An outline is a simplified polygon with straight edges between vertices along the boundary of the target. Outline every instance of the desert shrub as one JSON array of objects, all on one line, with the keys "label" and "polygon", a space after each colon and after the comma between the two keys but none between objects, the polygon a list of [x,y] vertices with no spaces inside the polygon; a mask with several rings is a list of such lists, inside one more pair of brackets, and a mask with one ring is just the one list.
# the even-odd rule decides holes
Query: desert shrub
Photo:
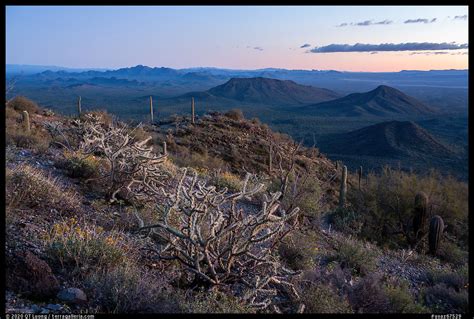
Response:
[{"label": "desert shrub", "polygon": [[422,293],[425,305],[430,308],[432,312],[437,313],[468,313],[468,293],[466,289],[459,291],[457,291],[453,288],[443,283],[433,285],[422,290]]},{"label": "desert shrub", "polygon": [[375,257],[376,255],[370,247],[355,239],[348,237],[346,238],[341,238],[338,243],[336,251],[328,256],[328,261],[338,261],[343,269],[348,268],[352,269],[353,274],[360,275],[366,275],[375,269],[376,263]]},{"label": "desert shrub", "polygon": [[78,209],[80,202],[76,194],[71,191],[67,190],[60,186],[56,179],[47,176],[40,170],[26,164],[21,164],[11,170],[7,170],[6,178],[7,198],[7,204],[13,207],[20,206],[24,206],[32,208],[41,208],[50,209],[54,208],[63,212],[70,212]]},{"label": "desert shrub", "polygon": [[242,188],[243,182],[238,176],[229,172],[225,172],[221,173],[216,173],[211,179],[210,183],[216,186],[216,187],[220,189],[227,188],[230,192],[235,192]]},{"label": "desert shrub", "polygon": [[174,163],[179,166],[184,167],[191,167],[195,169],[206,169],[211,171],[214,170],[224,170],[228,168],[228,164],[220,158],[215,156],[206,156],[206,154],[195,153],[190,151],[189,149],[182,150],[182,149],[175,153],[170,155]]},{"label": "desert shrub", "polygon": [[391,169],[386,167],[379,175],[368,174],[368,183],[359,191],[354,189],[348,191],[348,209],[355,212],[354,222],[358,223],[356,230],[361,225],[359,236],[392,248],[403,248],[413,243],[413,229],[412,225],[415,194],[422,191],[429,197],[428,216],[440,215],[447,226],[446,230],[451,237],[456,238],[457,243],[463,248],[467,247],[468,236],[467,221],[467,185],[450,177],[443,177],[433,169],[429,174],[423,176]]},{"label": "desert shrub", "polygon": [[64,157],[63,162],[59,165],[67,171],[68,176],[75,178],[85,178],[98,177],[99,173],[101,162],[100,158],[91,154],[85,156],[77,151],[72,151],[66,150],[62,153]]},{"label": "desert shrub", "polygon": [[52,140],[50,134],[46,131],[38,127],[36,127],[33,124],[29,133],[25,131],[20,119],[17,120],[13,119],[7,119],[6,123],[6,127],[5,136],[6,145],[13,145],[22,148],[26,148],[31,149],[38,153],[42,153],[46,152]]},{"label": "desert shrub", "polygon": [[348,301],[345,297],[340,297],[330,286],[321,284],[311,283],[308,287],[304,288],[301,294],[302,296],[302,302],[304,303],[305,307],[304,313],[353,313]]},{"label": "desert shrub", "polygon": [[430,285],[443,284],[450,288],[452,288],[459,292],[460,291],[467,288],[467,285],[469,280],[468,275],[467,268],[466,266],[456,271],[438,271],[436,270],[427,272],[427,278]]},{"label": "desert shrub", "polygon": [[381,282],[380,277],[374,274],[371,274],[361,279],[353,288],[349,295],[349,300],[352,307],[356,313],[379,313],[386,312],[390,307],[390,300]]},{"label": "desert shrub", "polygon": [[312,232],[303,233],[301,232],[293,232],[292,235],[285,237],[279,246],[279,254],[286,265],[294,270],[299,270],[310,269],[314,267],[314,258],[318,250],[316,233]]},{"label": "desert shrub", "polygon": [[72,270],[74,274],[84,274],[93,269],[109,268],[126,261],[126,254],[129,249],[122,235],[113,231],[109,232],[105,232],[101,227],[83,223],[79,223],[77,219],[73,217],[67,220],[60,222],[54,224],[50,232],[45,238],[45,242],[49,256],[53,261],[60,264],[63,269],[68,270]]},{"label": "desert shrub", "polygon": [[187,301],[184,306],[186,312],[191,313],[255,313],[255,310],[246,305],[240,300],[233,296],[220,292],[210,291],[212,292],[201,292],[193,294]]},{"label": "desert shrub", "polygon": [[455,244],[451,242],[447,241],[441,241],[439,249],[437,255],[440,259],[444,261],[452,264],[456,267],[461,266],[467,262],[468,258],[468,252],[461,249]]},{"label": "desert shrub", "polygon": [[225,113],[225,116],[236,121],[240,121],[245,119],[245,118],[242,111],[239,109],[233,109]]},{"label": "desert shrub", "polygon": [[169,313],[184,312],[186,308],[182,307],[183,299],[180,294],[177,294],[171,291],[169,286],[162,274],[156,275],[150,271],[144,270],[132,263],[127,262],[110,270],[99,270],[88,276],[85,283],[92,296],[94,301],[99,305],[101,312],[110,313]]},{"label": "desert shrub", "polygon": [[29,113],[37,113],[39,110],[39,106],[33,101],[23,96],[18,96],[9,101],[7,106],[21,112],[23,111],[27,111]]},{"label": "desert shrub", "polygon": [[385,285],[385,291],[390,303],[390,312],[397,313],[423,313],[430,312],[428,309],[416,302],[415,297],[410,293],[407,282],[404,282],[400,285]]}]

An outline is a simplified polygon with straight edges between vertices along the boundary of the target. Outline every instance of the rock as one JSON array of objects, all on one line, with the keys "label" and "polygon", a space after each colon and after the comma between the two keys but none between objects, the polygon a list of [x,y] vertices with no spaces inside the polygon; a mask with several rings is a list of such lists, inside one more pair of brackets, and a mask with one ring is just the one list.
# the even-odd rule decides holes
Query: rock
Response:
[{"label": "rock", "polygon": [[39,313],[41,311],[41,307],[40,307],[35,304],[34,304],[32,305],[31,306],[31,310],[35,313]]},{"label": "rock", "polygon": [[46,308],[53,311],[58,311],[62,309],[63,307],[61,305],[57,304],[49,304],[44,308]]},{"label": "rock", "polygon": [[86,295],[81,289],[77,288],[69,288],[61,290],[57,295],[57,298],[65,302],[75,304],[79,304],[86,303],[87,301],[87,297]]},{"label": "rock", "polygon": [[30,251],[14,254],[12,258],[7,258],[7,287],[16,292],[23,295],[41,300],[55,296],[59,288],[59,283],[57,279],[54,275],[49,265]]}]

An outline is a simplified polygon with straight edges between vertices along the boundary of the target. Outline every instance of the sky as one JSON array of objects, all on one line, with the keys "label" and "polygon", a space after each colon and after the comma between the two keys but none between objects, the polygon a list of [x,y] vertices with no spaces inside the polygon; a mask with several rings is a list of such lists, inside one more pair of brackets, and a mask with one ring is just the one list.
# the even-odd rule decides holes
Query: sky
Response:
[{"label": "sky", "polygon": [[408,70],[453,69],[468,69],[468,6],[462,6],[281,6],[6,6],[6,64],[51,65],[76,68],[117,68],[141,65],[156,67],[186,68],[191,67],[213,67],[239,69],[275,68],[381,72]]}]

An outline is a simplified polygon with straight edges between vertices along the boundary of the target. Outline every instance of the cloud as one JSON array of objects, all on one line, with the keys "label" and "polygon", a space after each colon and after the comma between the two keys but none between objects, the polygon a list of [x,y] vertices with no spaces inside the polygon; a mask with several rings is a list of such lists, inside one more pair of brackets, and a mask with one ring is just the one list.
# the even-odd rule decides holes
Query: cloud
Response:
[{"label": "cloud", "polygon": [[357,43],[353,45],[347,44],[332,44],[311,49],[310,52],[315,53],[323,53],[346,52],[353,52],[398,51],[412,51],[435,50],[447,50],[468,49],[468,43],[463,44],[447,43],[430,43],[426,42],[422,43],[413,42],[411,43],[401,43],[397,44],[393,43],[369,44]]},{"label": "cloud", "polygon": [[373,22],[373,20],[364,20],[366,21],[358,22],[346,23],[342,23],[336,26],[337,27],[353,26],[362,26],[381,25],[388,25],[393,23],[393,21],[389,20],[384,20],[376,22]]},{"label": "cloud", "polygon": [[302,44],[304,45],[300,46],[300,48],[304,48],[312,46],[310,44],[306,43],[307,44]]},{"label": "cloud", "polygon": [[455,20],[467,20],[467,16],[468,18],[467,14],[465,15],[460,16],[456,16],[452,19]]},{"label": "cloud", "polygon": [[427,24],[428,23],[432,23],[436,21],[437,19],[438,18],[434,18],[430,20],[425,18],[418,18],[416,19],[409,19],[404,21],[405,24],[412,23],[423,23]]},{"label": "cloud", "polygon": [[453,54],[448,52],[442,51],[440,52],[413,52],[409,54],[412,55],[440,55],[451,54],[451,55]]},{"label": "cloud", "polygon": [[376,51],[372,52],[369,53],[371,54],[378,54],[378,52]]}]

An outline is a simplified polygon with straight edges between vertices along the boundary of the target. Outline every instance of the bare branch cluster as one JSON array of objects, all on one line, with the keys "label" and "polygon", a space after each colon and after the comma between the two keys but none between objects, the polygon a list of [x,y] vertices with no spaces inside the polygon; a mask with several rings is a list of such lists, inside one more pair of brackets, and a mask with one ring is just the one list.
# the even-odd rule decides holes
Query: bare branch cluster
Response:
[{"label": "bare branch cluster", "polygon": [[298,274],[282,267],[272,250],[275,244],[292,229],[296,226],[298,207],[287,213],[281,209],[279,201],[280,193],[265,195],[261,210],[257,212],[245,211],[240,200],[248,199],[263,189],[262,183],[250,189],[249,184],[250,173],[246,177],[241,190],[233,194],[227,194],[227,189],[218,190],[213,186],[209,186],[198,180],[196,172],[188,177],[188,169],[184,169],[183,173],[173,191],[169,193],[163,190],[166,200],[159,223],[146,225],[137,213],[142,232],[159,236],[165,244],[160,246],[157,251],[159,258],[166,260],[176,260],[188,271],[204,282],[215,287],[232,287],[234,293],[256,308],[263,309],[270,306],[275,307],[278,299],[283,295],[300,298],[292,284],[288,282],[289,277]]},{"label": "bare branch cluster", "polygon": [[103,123],[98,115],[94,114],[85,114],[82,118],[75,121],[83,140],[80,144],[79,148],[82,153],[86,155],[93,154],[100,154],[107,160],[108,164],[106,171],[102,172],[102,178],[109,182],[109,192],[112,200],[116,200],[116,196],[120,191],[125,190],[135,197],[144,197],[159,193],[159,187],[163,185],[161,181],[165,175],[161,166],[168,156],[162,154],[156,155],[153,151],[153,147],[145,145],[152,139],[151,136],[142,141],[137,141],[131,136],[127,126],[120,123]]}]

